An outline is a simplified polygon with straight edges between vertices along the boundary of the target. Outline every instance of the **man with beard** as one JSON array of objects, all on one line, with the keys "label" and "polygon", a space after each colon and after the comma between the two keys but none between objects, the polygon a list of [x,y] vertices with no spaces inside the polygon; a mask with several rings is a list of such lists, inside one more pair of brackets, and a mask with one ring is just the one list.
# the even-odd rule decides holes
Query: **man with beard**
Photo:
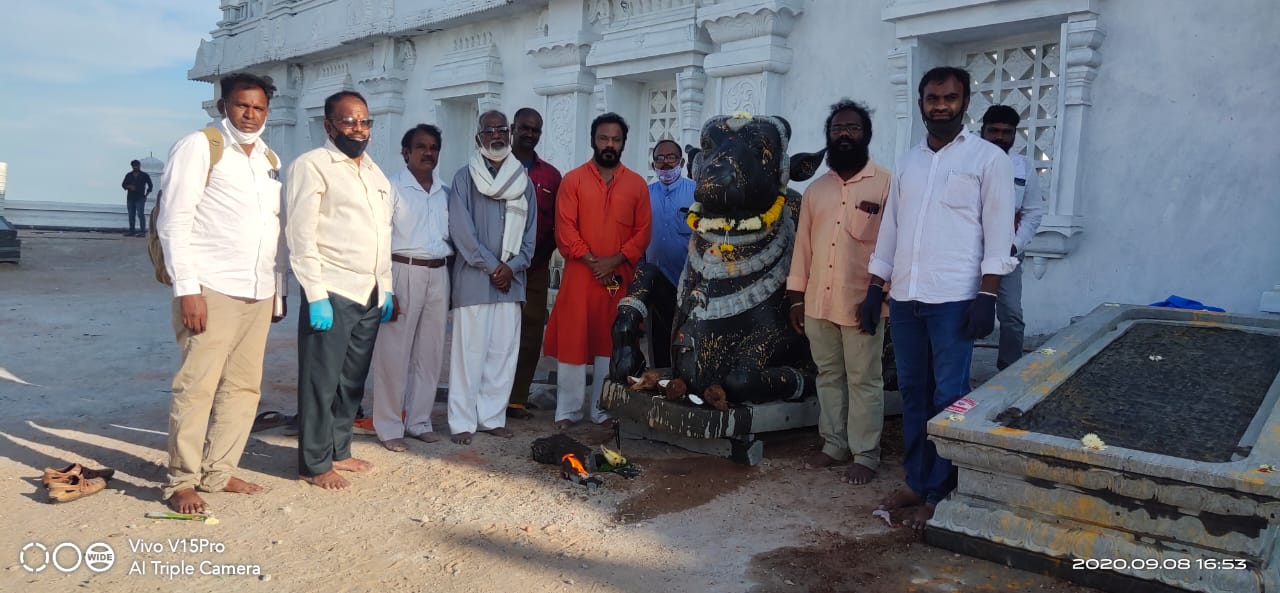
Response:
[{"label": "man with beard", "polygon": [[[1005,105],[993,105],[983,115],[981,137],[1003,149],[1010,156],[1014,173],[1015,195],[1014,242],[1011,253],[1022,260],[1022,253],[1034,238],[1043,217],[1044,207],[1036,171],[1021,154],[1011,152],[1020,117],[1014,109]],[[1003,370],[1018,360],[1023,354],[1024,330],[1021,301],[1022,291],[1022,263],[1001,280],[998,293],[996,313],[1000,328],[997,368]]]},{"label": "man with beard", "polygon": [[479,116],[475,147],[468,164],[456,173],[450,193],[449,231],[459,256],[452,273],[453,340],[451,357],[448,419],[454,443],[467,446],[476,430],[509,439],[515,434],[505,426],[506,410],[514,377],[519,349],[521,308],[526,294],[526,272],[533,256],[536,236],[537,204],[533,187],[520,161],[511,155],[511,136],[506,116],[499,111],[488,111]]},{"label": "man with beard", "polygon": [[873,131],[866,107],[846,99],[833,105],[825,126],[829,171],[809,185],[803,196],[787,287],[791,302],[790,317],[794,330],[808,338],[818,373],[816,385],[820,408],[818,428],[824,443],[822,449],[805,460],[806,468],[821,468],[851,459],[843,479],[854,485],[867,484],[878,470],[884,410],[882,368],[883,320],[886,310],[873,310],[869,331],[860,331],[857,304],[865,299],[869,279],[868,262],[875,245],[890,184],[890,172],[869,161],[868,147]]},{"label": "man with beard", "polygon": [[539,157],[535,151],[542,133],[543,119],[535,109],[525,107],[517,110],[513,118],[514,145],[511,152],[523,165],[534,188],[537,201],[537,231],[534,255],[526,276],[526,300],[522,309],[519,352],[514,381],[506,413],[509,418],[530,419],[534,416],[527,408],[532,382],[542,351],[543,335],[547,317],[547,303],[549,284],[549,263],[556,248],[554,231],[556,197],[561,181],[561,174],[556,168]]},{"label": "man with beard", "polygon": [[969,374],[974,340],[992,332],[995,319],[995,303],[1001,277],[1013,271],[1018,261],[1008,253],[1013,241],[1014,189],[1011,163],[1002,150],[964,129],[963,119],[970,101],[970,76],[965,70],[943,66],[926,72],[918,85],[918,105],[928,131],[925,141],[905,152],[894,172],[885,212],[869,268],[871,277],[866,299],[859,305],[858,318],[863,331],[874,332],[888,279],[892,279],[889,306],[900,389],[902,395],[906,485],[881,503],[886,512],[910,506],[919,506],[904,522],[908,527],[923,529],[938,502],[955,487],[955,471],[950,461],[939,457],[925,430],[929,419],[970,391]]},{"label": "man with beard", "polygon": [[379,330],[372,357],[373,426],[383,447],[395,452],[407,451],[406,436],[430,443],[439,440],[433,431],[431,416],[440,374],[449,304],[449,273],[445,259],[454,254],[449,239],[448,186],[438,181],[434,174],[441,147],[441,131],[434,125],[420,124],[404,133],[401,144],[406,167],[390,178],[392,190],[391,268],[393,283],[393,319]]},{"label": "man with beard", "polygon": [[612,347],[611,330],[619,301],[626,295],[637,265],[650,241],[651,214],[644,179],[620,163],[628,132],[627,123],[616,113],[606,113],[592,120],[591,129],[592,160],[565,174],[557,201],[556,240],[565,261],[565,270],[548,325],[545,341],[546,354],[558,360],[556,428],[563,431],[582,419],[586,384],[586,364],[593,363],[590,409],[591,420],[602,425],[612,420],[599,405]]},{"label": "man with beard", "polygon": [[326,490],[348,489],[351,484],[337,471],[368,472],[373,464],[351,456],[352,424],[363,395],[379,323],[389,320],[393,309],[391,263],[391,185],[381,170],[365,152],[373,123],[363,96],[353,91],[341,91],[326,98],[324,105],[324,128],[328,137],[325,145],[302,154],[290,166],[288,173],[286,233],[292,267],[308,306],[302,308],[298,330],[298,358],[299,472],[302,479]]},{"label": "man with beard", "polygon": [[[692,230],[686,220],[688,210],[694,201],[695,182],[681,175],[683,168],[683,151],[673,139],[663,139],[654,146],[652,166],[658,179],[648,186],[653,222],[652,240],[646,252],[645,261],[655,264],[672,286],[677,286],[687,260]],[[646,323],[653,356],[650,366],[657,368],[670,368],[670,344],[675,311],[675,290],[653,295]]]},{"label": "man with beard", "polygon": [[[240,73],[221,78],[217,108],[225,117],[214,127],[188,134],[173,145],[163,178],[165,201],[155,224],[173,287],[172,324],[181,353],[180,366],[173,380],[168,435],[169,462],[164,497],[173,511],[200,514],[207,505],[195,490],[257,494],[262,488],[233,476],[249,436],[260,395],[264,353],[275,295],[284,295],[285,250],[280,249],[280,183],[275,179],[279,161],[261,138],[275,87],[261,77]],[[212,138],[221,140],[222,153],[214,163]]]}]

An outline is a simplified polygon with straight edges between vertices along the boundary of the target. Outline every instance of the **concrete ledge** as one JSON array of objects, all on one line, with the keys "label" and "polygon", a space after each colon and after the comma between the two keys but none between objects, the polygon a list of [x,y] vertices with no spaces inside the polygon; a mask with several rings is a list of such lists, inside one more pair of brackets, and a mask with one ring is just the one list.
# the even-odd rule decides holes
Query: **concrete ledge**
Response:
[{"label": "concrete ledge", "polygon": [[[127,207],[123,204],[118,205],[41,201],[21,201],[7,200],[5,207],[5,216],[14,227],[21,229],[52,230],[79,230],[122,231],[128,229]],[[154,202],[149,199],[146,210],[148,214]]]}]

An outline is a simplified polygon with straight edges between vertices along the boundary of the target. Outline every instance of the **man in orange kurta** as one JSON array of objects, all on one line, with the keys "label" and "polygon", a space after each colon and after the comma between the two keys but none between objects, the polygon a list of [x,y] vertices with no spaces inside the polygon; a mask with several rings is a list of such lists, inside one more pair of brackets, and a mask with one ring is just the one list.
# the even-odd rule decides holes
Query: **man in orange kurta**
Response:
[{"label": "man in orange kurta", "polygon": [[629,129],[624,119],[612,112],[597,117],[591,124],[592,160],[564,175],[556,200],[556,242],[566,264],[544,339],[544,353],[558,360],[556,427],[562,431],[583,418],[587,363],[594,364],[590,404],[591,420],[606,424],[611,418],[598,406],[608,368],[611,349],[611,330],[619,301],[626,295],[638,262],[650,242],[651,220],[648,189],[642,177],[624,166],[620,159]]}]

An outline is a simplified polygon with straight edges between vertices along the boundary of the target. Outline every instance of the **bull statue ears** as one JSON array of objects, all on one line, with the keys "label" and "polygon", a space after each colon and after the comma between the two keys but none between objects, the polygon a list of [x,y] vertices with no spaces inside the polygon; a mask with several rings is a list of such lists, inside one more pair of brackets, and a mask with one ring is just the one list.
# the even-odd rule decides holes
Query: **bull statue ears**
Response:
[{"label": "bull statue ears", "polygon": [[816,172],[822,163],[828,150],[825,148],[813,153],[796,153],[791,156],[789,169],[790,173],[790,180],[796,182],[802,182],[811,178]]},{"label": "bull statue ears", "polygon": [[690,144],[686,144],[684,148],[686,160],[687,173],[688,179],[695,179],[694,173],[697,169],[696,163],[701,152],[701,149]]}]

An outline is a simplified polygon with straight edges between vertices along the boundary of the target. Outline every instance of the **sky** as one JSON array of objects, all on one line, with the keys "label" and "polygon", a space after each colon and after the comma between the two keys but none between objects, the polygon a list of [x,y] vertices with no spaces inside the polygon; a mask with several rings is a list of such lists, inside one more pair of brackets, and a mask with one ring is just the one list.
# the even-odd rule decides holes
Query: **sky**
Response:
[{"label": "sky", "polygon": [[200,102],[213,98],[213,87],[209,83],[188,81],[185,74],[193,63],[201,38],[207,38],[221,16],[217,0],[59,0],[13,3],[5,7],[7,25],[0,37],[0,162],[8,162],[6,200],[123,203],[126,195],[119,185],[132,160],[152,155],[167,161],[167,151],[178,138],[209,122]]}]

